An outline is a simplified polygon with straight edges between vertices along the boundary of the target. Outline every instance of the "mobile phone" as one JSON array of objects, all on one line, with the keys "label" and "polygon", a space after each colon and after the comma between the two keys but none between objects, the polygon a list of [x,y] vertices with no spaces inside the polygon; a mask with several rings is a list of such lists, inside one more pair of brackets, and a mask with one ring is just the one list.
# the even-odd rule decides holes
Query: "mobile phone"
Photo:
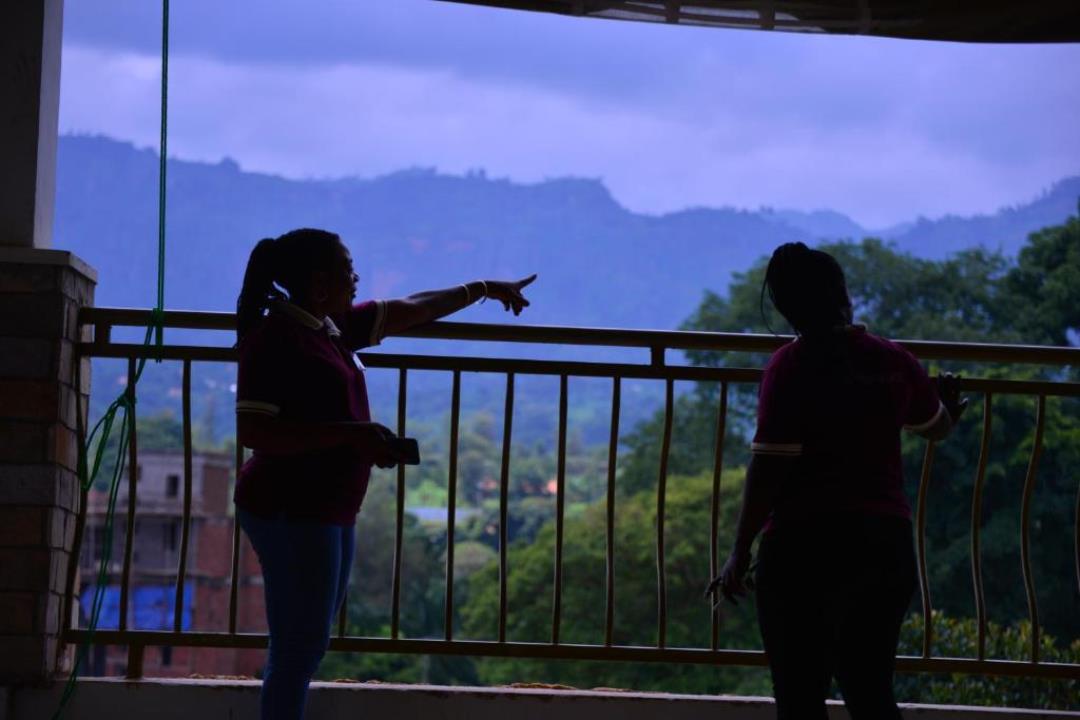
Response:
[{"label": "mobile phone", "polygon": [[420,461],[419,450],[417,440],[413,438],[401,437],[388,441],[391,449],[401,464],[410,465],[419,465]]}]

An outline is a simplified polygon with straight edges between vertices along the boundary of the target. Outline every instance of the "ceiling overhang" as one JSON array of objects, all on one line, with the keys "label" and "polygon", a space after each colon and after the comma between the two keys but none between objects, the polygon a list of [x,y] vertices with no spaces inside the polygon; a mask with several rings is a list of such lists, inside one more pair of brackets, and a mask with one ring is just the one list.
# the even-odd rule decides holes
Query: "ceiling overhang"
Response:
[{"label": "ceiling overhang", "polygon": [[714,27],[875,36],[912,39],[996,43],[1080,42],[1080,0],[687,0],[682,2],[638,0],[442,0],[478,5],[588,17]]}]

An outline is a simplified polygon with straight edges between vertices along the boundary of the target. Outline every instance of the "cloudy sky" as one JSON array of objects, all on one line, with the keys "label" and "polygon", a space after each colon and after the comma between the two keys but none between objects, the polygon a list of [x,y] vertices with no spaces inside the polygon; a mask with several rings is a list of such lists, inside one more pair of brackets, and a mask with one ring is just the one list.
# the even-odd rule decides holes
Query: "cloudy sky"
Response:
[{"label": "cloudy sky", "polygon": [[[211,162],[230,156],[245,169],[297,177],[373,176],[416,165],[459,174],[475,168],[524,182],[565,175],[602,178],[622,204],[639,212],[660,213],[696,205],[841,210],[871,230],[922,216],[978,213],[1029,200],[1056,180],[1080,172],[1080,45],[988,46],[673,27],[531,14],[423,0],[189,0],[173,3],[170,76],[170,155]],[[101,133],[149,147],[157,144],[161,4],[148,0],[77,0],[66,3],[61,131]]]}]

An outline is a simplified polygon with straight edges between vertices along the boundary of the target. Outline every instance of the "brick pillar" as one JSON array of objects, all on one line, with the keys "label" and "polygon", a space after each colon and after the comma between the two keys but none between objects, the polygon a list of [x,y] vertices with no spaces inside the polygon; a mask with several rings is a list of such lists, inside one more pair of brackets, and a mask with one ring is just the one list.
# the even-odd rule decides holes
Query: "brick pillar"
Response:
[{"label": "brick pillar", "polygon": [[89,361],[77,359],[76,343],[79,339],[78,309],[92,303],[97,274],[69,252],[0,246],[0,686],[42,683],[67,671],[71,653],[58,653],[67,573],[80,497],[77,473],[78,413],[84,429],[90,380]]}]

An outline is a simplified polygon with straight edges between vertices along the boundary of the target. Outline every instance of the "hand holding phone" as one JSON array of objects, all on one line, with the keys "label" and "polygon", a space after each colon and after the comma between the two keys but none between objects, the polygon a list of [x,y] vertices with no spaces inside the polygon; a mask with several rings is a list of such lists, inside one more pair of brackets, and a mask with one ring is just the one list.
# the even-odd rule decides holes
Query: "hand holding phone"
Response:
[{"label": "hand holding phone", "polygon": [[416,439],[405,437],[396,437],[387,441],[391,451],[401,464],[410,465],[420,465],[420,458],[418,444]]}]

